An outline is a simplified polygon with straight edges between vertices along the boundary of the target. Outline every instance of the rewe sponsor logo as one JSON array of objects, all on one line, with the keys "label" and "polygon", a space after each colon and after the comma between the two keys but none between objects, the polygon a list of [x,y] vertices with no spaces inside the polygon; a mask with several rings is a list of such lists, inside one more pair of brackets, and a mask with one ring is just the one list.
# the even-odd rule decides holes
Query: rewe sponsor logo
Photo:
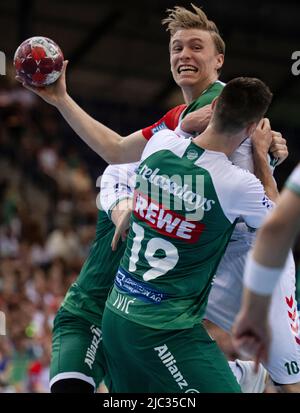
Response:
[{"label": "rewe sponsor logo", "polygon": [[187,382],[184,378],[182,374],[179,370],[176,364],[176,360],[172,354],[168,349],[167,345],[165,344],[161,346],[159,346],[154,348],[155,351],[158,352],[158,356],[162,362],[169,371],[173,378],[176,382],[180,389],[184,389],[189,386]]},{"label": "rewe sponsor logo", "polygon": [[93,335],[91,344],[90,345],[87,350],[84,361],[89,367],[92,370],[96,355],[99,344],[101,342],[102,338],[102,334],[101,330],[93,325],[92,325],[90,329]]},{"label": "rewe sponsor logo", "polygon": [[200,223],[187,221],[184,216],[174,212],[174,211],[165,209],[163,205],[153,201],[145,195],[135,191],[134,198],[134,208],[133,212],[140,220],[144,221],[158,232],[171,238],[182,239],[190,243],[194,243],[197,242],[206,225]]}]

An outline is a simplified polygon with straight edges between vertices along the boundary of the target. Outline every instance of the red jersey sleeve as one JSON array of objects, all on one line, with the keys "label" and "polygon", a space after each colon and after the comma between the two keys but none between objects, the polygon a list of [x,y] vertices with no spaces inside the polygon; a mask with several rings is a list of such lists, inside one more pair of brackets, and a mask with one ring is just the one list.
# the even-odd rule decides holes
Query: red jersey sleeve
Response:
[{"label": "red jersey sleeve", "polygon": [[150,126],[143,129],[142,130],[143,135],[148,141],[153,135],[153,134],[163,129],[166,129],[175,130],[178,124],[181,113],[183,112],[186,107],[184,104],[182,105],[177,106],[169,111],[158,121]]}]

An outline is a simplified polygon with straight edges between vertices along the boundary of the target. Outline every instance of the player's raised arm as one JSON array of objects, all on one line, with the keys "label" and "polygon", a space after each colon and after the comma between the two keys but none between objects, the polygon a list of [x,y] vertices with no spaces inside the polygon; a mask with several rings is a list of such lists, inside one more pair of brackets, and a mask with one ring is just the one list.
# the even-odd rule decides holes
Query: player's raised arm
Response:
[{"label": "player's raised arm", "polygon": [[[117,133],[107,127],[90,116],[73,100],[67,92],[66,83],[66,68],[69,61],[64,61],[62,76],[54,84],[42,88],[32,87],[23,82],[23,86],[35,93],[48,103],[56,107],[67,122],[71,127],[81,138],[92,149],[109,163],[123,163],[136,161],[140,159],[146,140],[143,135],[142,131],[138,131],[128,136],[125,144],[125,139]],[[22,78],[17,78],[18,81],[22,82]]]},{"label": "player's raised arm", "polygon": [[56,106],[64,118],[72,128],[82,139],[90,147],[106,161],[111,164],[118,163],[125,163],[138,161],[147,142],[140,130],[130,135],[125,139],[117,133],[112,130],[90,116],[67,94],[64,100],[60,100],[57,106]]}]

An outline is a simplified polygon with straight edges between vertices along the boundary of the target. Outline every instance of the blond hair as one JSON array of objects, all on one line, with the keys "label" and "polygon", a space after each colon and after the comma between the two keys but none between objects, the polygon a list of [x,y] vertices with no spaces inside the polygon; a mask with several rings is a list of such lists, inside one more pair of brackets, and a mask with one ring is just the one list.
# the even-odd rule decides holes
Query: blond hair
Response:
[{"label": "blond hair", "polygon": [[162,20],[162,24],[167,26],[166,31],[170,32],[171,38],[178,30],[187,29],[198,29],[206,31],[210,33],[216,49],[217,53],[225,55],[225,43],[221,37],[218,29],[215,23],[207,18],[206,14],[202,10],[191,3],[191,5],[195,12],[190,11],[183,7],[177,6],[173,9],[167,9],[168,17]]}]

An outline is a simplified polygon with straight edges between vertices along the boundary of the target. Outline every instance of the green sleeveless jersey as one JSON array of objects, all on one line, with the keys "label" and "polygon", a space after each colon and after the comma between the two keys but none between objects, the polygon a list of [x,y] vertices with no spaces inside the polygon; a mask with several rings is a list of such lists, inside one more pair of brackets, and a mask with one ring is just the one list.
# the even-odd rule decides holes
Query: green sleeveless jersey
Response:
[{"label": "green sleeveless jersey", "polygon": [[194,144],[192,140],[179,138],[171,131],[164,130],[154,135],[145,148],[138,171],[136,188],[134,195],[134,209],[131,219],[131,228],[128,235],[127,246],[112,290],[106,305],[110,310],[131,321],[156,329],[177,329],[190,328],[202,320],[215,271],[224,252],[238,218],[242,217],[250,227],[257,228],[266,214],[269,206],[262,185],[252,174],[232,165],[223,153],[205,150]]}]

